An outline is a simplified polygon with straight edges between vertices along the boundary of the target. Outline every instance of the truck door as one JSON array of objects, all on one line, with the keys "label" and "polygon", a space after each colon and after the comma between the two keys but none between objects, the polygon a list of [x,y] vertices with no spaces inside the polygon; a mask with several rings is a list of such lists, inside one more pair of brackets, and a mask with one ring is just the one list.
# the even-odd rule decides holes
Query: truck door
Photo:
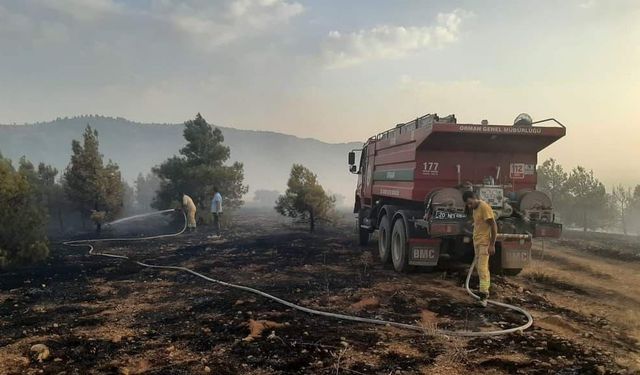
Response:
[{"label": "truck door", "polygon": [[362,153],[364,161],[362,168],[363,188],[363,193],[362,195],[364,199],[363,203],[369,207],[372,203],[372,193],[374,160],[375,152],[375,147],[370,144],[366,146]]},{"label": "truck door", "polygon": [[364,146],[360,154],[360,160],[358,165],[358,169],[357,173],[358,177],[357,179],[356,194],[358,197],[362,197],[364,193],[364,182],[365,180],[364,175],[366,168],[366,146]]}]

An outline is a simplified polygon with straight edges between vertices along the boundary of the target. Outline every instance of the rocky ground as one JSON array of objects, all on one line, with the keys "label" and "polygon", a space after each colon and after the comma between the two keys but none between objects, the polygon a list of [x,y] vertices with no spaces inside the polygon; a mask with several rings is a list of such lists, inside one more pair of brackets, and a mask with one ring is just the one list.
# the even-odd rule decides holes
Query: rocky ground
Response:
[{"label": "rocky ground", "polygon": [[535,244],[532,265],[517,277],[493,277],[494,298],[527,308],[535,318],[534,326],[523,333],[489,338],[465,339],[433,335],[435,328],[485,330],[522,324],[521,316],[495,307],[484,309],[475,306],[461,287],[465,274],[465,267],[453,267],[446,270],[400,275],[378,261],[373,250],[358,247],[349,221],[311,235],[267,213],[246,213],[236,216],[223,241],[208,239],[205,226],[198,233],[142,242],[99,244],[97,250],[123,254],[155,264],[186,266],[218,279],[254,287],[308,307],[424,325],[424,333],[332,320],[295,311],[258,296],[212,284],[185,273],[142,268],[130,262],[87,255],[86,248],[54,245],[48,263],[0,274],[0,373],[88,374],[92,373],[151,374],[260,374],[283,373],[344,374],[463,374],[471,371],[485,373],[570,374],[638,373],[640,366],[640,329],[639,312],[640,258],[628,254],[640,253],[640,244],[616,245],[616,241],[575,237]]}]

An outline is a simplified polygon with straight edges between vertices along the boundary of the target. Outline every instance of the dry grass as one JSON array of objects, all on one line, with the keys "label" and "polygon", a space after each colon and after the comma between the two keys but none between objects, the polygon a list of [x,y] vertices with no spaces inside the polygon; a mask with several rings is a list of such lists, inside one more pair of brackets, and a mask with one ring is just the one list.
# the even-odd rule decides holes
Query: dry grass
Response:
[{"label": "dry grass", "polygon": [[114,366],[119,366],[119,372],[124,375],[128,375],[141,374],[147,373],[152,367],[150,360],[146,358],[127,358],[123,359],[114,360]]},{"label": "dry grass", "polygon": [[438,331],[439,327],[438,326],[438,319],[435,313],[428,310],[422,310],[420,315],[421,317],[420,321],[417,322],[419,326],[421,326],[424,330],[424,334],[430,338],[434,338],[440,334]]},{"label": "dry grass", "polygon": [[462,338],[450,337],[445,337],[440,335],[435,338],[437,340],[437,344],[443,348],[443,352],[437,357],[432,365],[421,369],[420,373],[425,374],[445,375],[467,374],[469,361],[468,360],[469,354],[466,348],[468,340]]},{"label": "dry grass", "polygon": [[110,322],[109,327],[105,326],[85,327],[74,329],[75,336],[91,339],[95,339],[109,341],[113,343],[118,343],[136,336],[136,332],[130,328],[121,326]]},{"label": "dry grass", "polygon": [[351,311],[358,311],[375,309],[379,307],[380,305],[380,301],[377,297],[373,296],[369,297],[366,297],[355,303],[350,306]]},{"label": "dry grass", "polygon": [[285,324],[266,320],[257,320],[250,319],[248,325],[250,332],[250,334],[242,340],[247,341],[252,341],[262,336],[263,331],[267,329],[271,329],[280,328],[285,326]]},{"label": "dry grass", "polygon": [[553,283],[560,281],[560,277],[557,271],[545,265],[539,261],[533,261],[531,265],[523,271],[522,275],[532,281],[546,284]]},{"label": "dry grass", "polygon": [[466,340],[459,338],[448,338],[445,352],[438,357],[438,358],[441,363],[456,364],[466,364],[468,355],[466,348]]},{"label": "dry grass", "polygon": [[[636,340],[640,341],[640,297],[637,293],[637,287],[640,283],[640,263],[608,258],[581,251],[581,249],[556,245],[552,243],[545,245],[545,260],[535,259],[532,263],[515,281],[524,282],[526,288],[539,293],[542,287],[545,298],[554,305],[573,311],[588,318],[585,322],[569,322],[565,316],[556,318],[543,311],[543,317],[537,320],[538,325],[559,334],[611,351],[621,365],[636,371],[640,369],[640,356],[632,350],[622,350],[617,342],[622,340],[607,327],[600,328],[588,324],[592,317],[602,317],[621,335],[629,338],[621,341]],[[593,332],[595,336],[587,339],[580,336],[584,332]],[[616,247],[605,243],[598,246]]]},{"label": "dry grass", "polygon": [[372,254],[368,251],[364,251],[360,257],[360,264],[362,268],[362,270],[361,277],[365,277],[368,276],[368,271],[369,267],[373,264],[374,260]]}]

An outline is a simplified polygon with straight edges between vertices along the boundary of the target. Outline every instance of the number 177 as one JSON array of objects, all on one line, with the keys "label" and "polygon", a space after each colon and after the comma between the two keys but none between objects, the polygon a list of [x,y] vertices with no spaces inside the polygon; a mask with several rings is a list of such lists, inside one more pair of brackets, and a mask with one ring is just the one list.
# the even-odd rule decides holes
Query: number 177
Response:
[{"label": "number 177", "polygon": [[437,162],[425,162],[423,163],[424,169],[424,171],[437,171],[438,169],[439,163]]}]

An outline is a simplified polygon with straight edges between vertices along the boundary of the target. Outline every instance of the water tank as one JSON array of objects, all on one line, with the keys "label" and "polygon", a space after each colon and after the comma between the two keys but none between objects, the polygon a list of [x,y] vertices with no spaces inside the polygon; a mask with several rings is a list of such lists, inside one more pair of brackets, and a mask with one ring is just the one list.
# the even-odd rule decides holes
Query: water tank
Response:
[{"label": "water tank", "polygon": [[427,204],[429,204],[433,207],[444,207],[454,209],[464,209],[465,204],[462,199],[462,193],[460,190],[453,188],[441,188],[434,191],[427,197]]},{"label": "water tank", "polygon": [[521,211],[537,209],[537,210],[546,209],[552,209],[552,204],[551,199],[544,193],[540,191],[528,191],[524,192],[519,192],[519,207]]}]

